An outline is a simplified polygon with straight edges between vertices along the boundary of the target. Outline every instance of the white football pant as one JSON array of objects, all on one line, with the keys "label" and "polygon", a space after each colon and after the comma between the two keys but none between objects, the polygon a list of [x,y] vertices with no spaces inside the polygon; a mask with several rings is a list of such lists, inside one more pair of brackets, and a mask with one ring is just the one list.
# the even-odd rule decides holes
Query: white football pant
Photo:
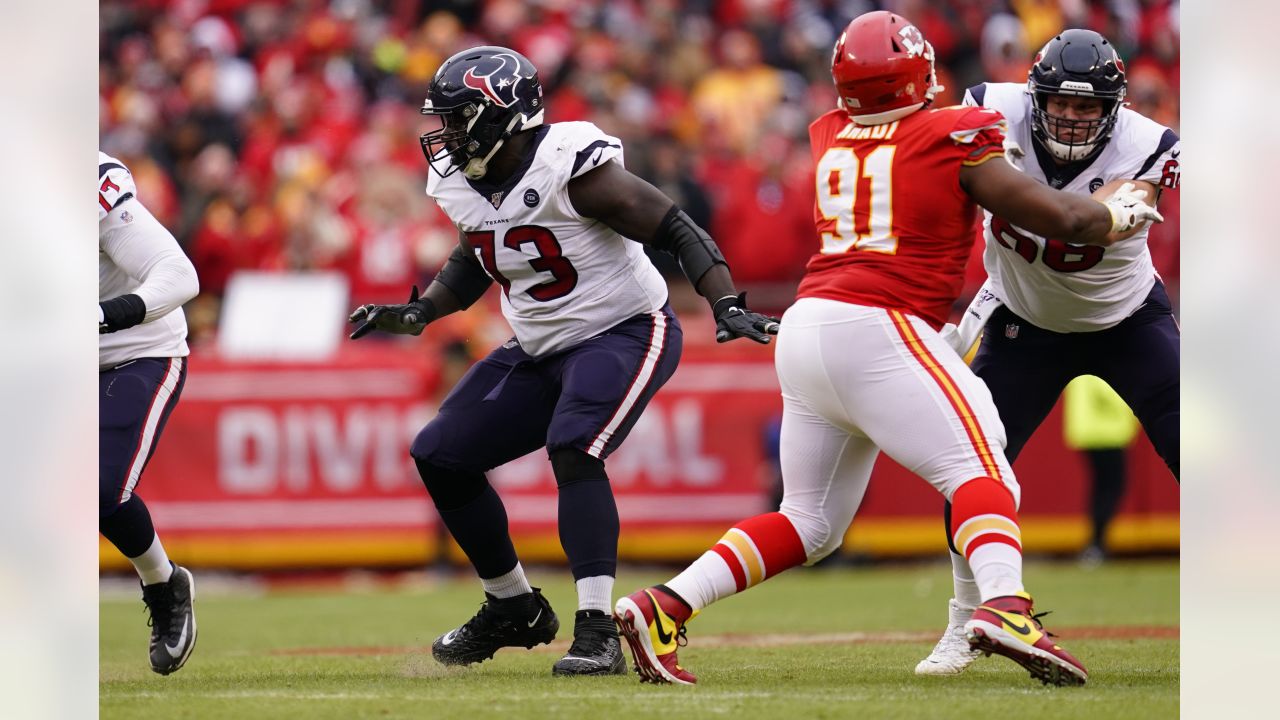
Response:
[{"label": "white football pant", "polygon": [[936,487],[949,501],[958,486],[977,477],[991,477],[1006,484],[1017,502],[1021,491],[1004,455],[1005,433],[987,387],[934,330],[917,317],[897,311],[816,298],[802,298],[784,313],[774,359],[784,399],[780,449],[784,491],[780,511],[792,521],[804,544],[809,565],[838,549],[865,493],[875,460],[880,450]]}]

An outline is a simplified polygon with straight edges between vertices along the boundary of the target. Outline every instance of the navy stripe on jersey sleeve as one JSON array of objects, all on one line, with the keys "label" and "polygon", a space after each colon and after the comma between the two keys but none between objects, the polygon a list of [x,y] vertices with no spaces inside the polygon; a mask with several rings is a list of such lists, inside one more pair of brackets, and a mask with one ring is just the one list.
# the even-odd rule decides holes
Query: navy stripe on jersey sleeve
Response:
[{"label": "navy stripe on jersey sleeve", "polygon": [[1166,129],[1161,138],[1156,151],[1149,156],[1138,171],[1133,177],[1136,179],[1140,178],[1152,167],[1159,157],[1169,150],[1172,146],[1178,142],[1179,137],[1172,129]]},{"label": "navy stripe on jersey sleeve", "polygon": [[134,197],[132,192],[126,192],[118,198],[112,206],[112,209],[119,207],[122,203]]},{"label": "navy stripe on jersey sleeve", "polygon": [[978,106],[983,106],[984,102],[985,94],[987,87],[986,83],[981,83],[971,87],[967,90]]},{"label": "navy stripe on jersey sleeve", "polygon": [[99,164],[99,178],[100,178],[112,169],[118,168],[124,170],[124,166],[118,163],[109,162]]},{"label": "navy stripe on jersey sleeve", "polygon": [[596,140],[584,149],[577,153],[572,170],[570,174],[572,176],[576,175],[581,166],[589,159],[591,154],[598,149],[602,149],[606,147],[620,148],[620,144],[614,144],[604,140]]}]

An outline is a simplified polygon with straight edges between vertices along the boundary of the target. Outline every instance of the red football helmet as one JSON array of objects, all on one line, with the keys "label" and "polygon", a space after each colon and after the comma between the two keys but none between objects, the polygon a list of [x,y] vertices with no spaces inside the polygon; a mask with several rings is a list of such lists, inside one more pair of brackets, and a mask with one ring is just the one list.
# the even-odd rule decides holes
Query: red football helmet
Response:
[{"label": "red football helmet", "polygon": [[861,15],[850,22],[835,44],[832,61],[832,74],[839,96],[839,103],[858,123],[869,125],[892,121],[928,104],[942,87],[936,84],[933,49],[918,29],[903,17],[887,11],[876,11]]}]

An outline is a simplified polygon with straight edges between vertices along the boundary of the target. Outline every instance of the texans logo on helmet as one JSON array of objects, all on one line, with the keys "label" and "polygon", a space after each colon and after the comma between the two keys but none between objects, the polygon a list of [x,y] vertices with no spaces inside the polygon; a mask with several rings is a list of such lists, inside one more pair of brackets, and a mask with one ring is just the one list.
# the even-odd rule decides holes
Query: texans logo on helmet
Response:
[{"label": "texans logo on helmet", "polygon": [[515,88],[522,78],[517,73],[520,64],[515,56],[505,53],[499,53],[483,60],[488,62],[497,61],[497,66],[482,74],[477,72],[476,67],[469,67],[463,78],[463,84],[470,88],[479,90],[501,107],[509,107],[516,102]]}]

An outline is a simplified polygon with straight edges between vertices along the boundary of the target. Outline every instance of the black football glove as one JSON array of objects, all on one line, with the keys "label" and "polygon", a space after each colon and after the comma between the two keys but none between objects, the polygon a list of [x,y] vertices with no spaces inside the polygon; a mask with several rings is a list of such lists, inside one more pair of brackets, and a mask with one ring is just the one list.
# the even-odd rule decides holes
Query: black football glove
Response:
[{"label": "black football glove", "polygon": [[747,293],[743,292],[736,297],[728,296],[717,301],[713,307],[717,330],[716,337],[717,342],[722,343],[741,337],[745,337],[762,344],[770,344],[773,335],[778,333],[780,319],[753,312],[747,309],[745,297]]},{"label": "black football glove", "polygon": [[396,334],[420,335],[427,324],[435,318],[434,307],[429,300],[419,299],[419,289],[414,285],[408,303],[385,305],[368,304],[360,306],[349,317],[349,322],[361,324],[349,335],[350,339],[359,339],[375,329]]}]

